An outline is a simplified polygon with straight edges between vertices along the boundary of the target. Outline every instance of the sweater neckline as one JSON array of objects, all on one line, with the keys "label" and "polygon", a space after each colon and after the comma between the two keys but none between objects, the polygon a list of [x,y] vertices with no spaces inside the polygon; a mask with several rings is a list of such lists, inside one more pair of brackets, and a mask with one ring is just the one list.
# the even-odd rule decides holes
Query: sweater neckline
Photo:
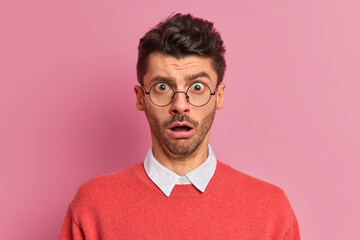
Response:
[{"label": "sweater neckline", "polygon": [[173,189],[169,197],[166,197],[159,187],[149,178],[146,172],[142,163],[139,163],[134,170],[137,176],[141,183],[142,187],[145,187],[144,184],[146,185],[146,189],[151,190],[152,194],[161,195],[166,198],[197,197],[201,197],[205,196],[209,194],[223,181],[219,181],[219,175],[224,165],[216,159],[217,163],[216,168],[213,176],[210,180],[209,183],[204,192],[199,191],[193,184],[176,184]]},{"label": "sweater neckline", "polygon": [[[145,159],[143,163],[145,171],[149,177],[168,198],[172,192],[174,187],[178,184],[180,184],[180,176],[159,163],[155,158],[152,151],[152,145],[149,149]],[[188,182],[202,192],[204,192],[215,171],[217,162],[214,154],[209,143],[208,148],[208,156],[206,161],[198,167],[186,174],[183,178],[187,179]]]}]

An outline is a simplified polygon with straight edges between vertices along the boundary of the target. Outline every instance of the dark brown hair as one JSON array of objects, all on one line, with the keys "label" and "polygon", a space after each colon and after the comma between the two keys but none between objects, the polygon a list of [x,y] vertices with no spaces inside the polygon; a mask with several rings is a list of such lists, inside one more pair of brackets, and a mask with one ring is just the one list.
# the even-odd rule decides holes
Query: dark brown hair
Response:
[{"label": "dark brown hair", "polygon": [[138,48],[137,77],[140,84],[143,84],[143,78],[147,71],[147,61],[150,54],[154,52],[158,52],[167,55],[172,56],[178,59],[193,55],[206,57],[210,57],[212,60],[213,67],[216,72],[218,77],[217,82],[219,84],[223,80],[226,64],[224,57],[225,49],[219,32],[213,27],[213,23],[203,19],[197,18],[189,14],[184,15],[179,13],[171,16],[158,24],[144,35],[140,40]]}]

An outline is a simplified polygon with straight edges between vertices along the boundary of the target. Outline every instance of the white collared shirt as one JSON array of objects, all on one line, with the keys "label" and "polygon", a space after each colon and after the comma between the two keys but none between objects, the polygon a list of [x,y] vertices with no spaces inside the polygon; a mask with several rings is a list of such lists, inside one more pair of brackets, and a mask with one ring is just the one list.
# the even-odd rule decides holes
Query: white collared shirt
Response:
[{"label": "white collared shirt", "polygon": [[148,176],[160,189],[168,198],[170,196],[171,192],[176,184],[193,184],[199,191],[204,192],[215,171],[217,162],[214,154],[210,145],[208,145],[208,156],[206,161],[201,165],[197,168],[188,173],[184,176],[181,176],[173,172],[159,163],[155,158],[152,151],[152,146],[150,147],[148,152],[144,161],[144,167],[146,172]]}]

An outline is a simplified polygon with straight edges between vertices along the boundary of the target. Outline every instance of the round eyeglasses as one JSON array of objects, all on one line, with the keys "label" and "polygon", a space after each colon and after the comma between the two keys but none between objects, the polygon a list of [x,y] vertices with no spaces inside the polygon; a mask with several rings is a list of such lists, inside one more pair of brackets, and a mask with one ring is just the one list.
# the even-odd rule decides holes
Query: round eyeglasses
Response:
[{"label": "round eyeglasses", "polygon": [[164,107],[170,104],[174,99],[176,93],[185,93],[187,101],[193,106],[197,107],[201,107],[207,104],[210,100],[212,95],[215,95],[216,90],[212,93],[209,86],[204,83],[200,82],[196,82],[192,84],[188,87],[186,91],[175,91],[171,85],[167,83],[162,82],[158,82],[151,86],[150,90],[147,92],[142,85],[145,94],[149,95],[151,102],[155,105],[160,107]]}]

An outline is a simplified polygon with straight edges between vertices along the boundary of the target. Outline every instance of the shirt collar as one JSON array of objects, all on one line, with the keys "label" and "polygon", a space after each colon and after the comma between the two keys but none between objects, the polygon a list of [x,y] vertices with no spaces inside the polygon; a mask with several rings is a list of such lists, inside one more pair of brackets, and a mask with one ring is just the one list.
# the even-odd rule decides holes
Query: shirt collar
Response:
[{"label": "shirt collar", "polygon": [[152,146],[150,147],[148,152],[144,161],[144,167],[146,172],[148,176],[160,189],[168,198],[170,195],[172,190],[176,184],[185,184],[190,183],[194,185],[199,191],[204,192],[215,171],[216,167],[216,158],[214,154],[210,145],[208,145],[208,156],[206,161],[201,165],[197,168],[188,173],[183,177],[173,172],[159,163],[155,158],[152,151]]}]

